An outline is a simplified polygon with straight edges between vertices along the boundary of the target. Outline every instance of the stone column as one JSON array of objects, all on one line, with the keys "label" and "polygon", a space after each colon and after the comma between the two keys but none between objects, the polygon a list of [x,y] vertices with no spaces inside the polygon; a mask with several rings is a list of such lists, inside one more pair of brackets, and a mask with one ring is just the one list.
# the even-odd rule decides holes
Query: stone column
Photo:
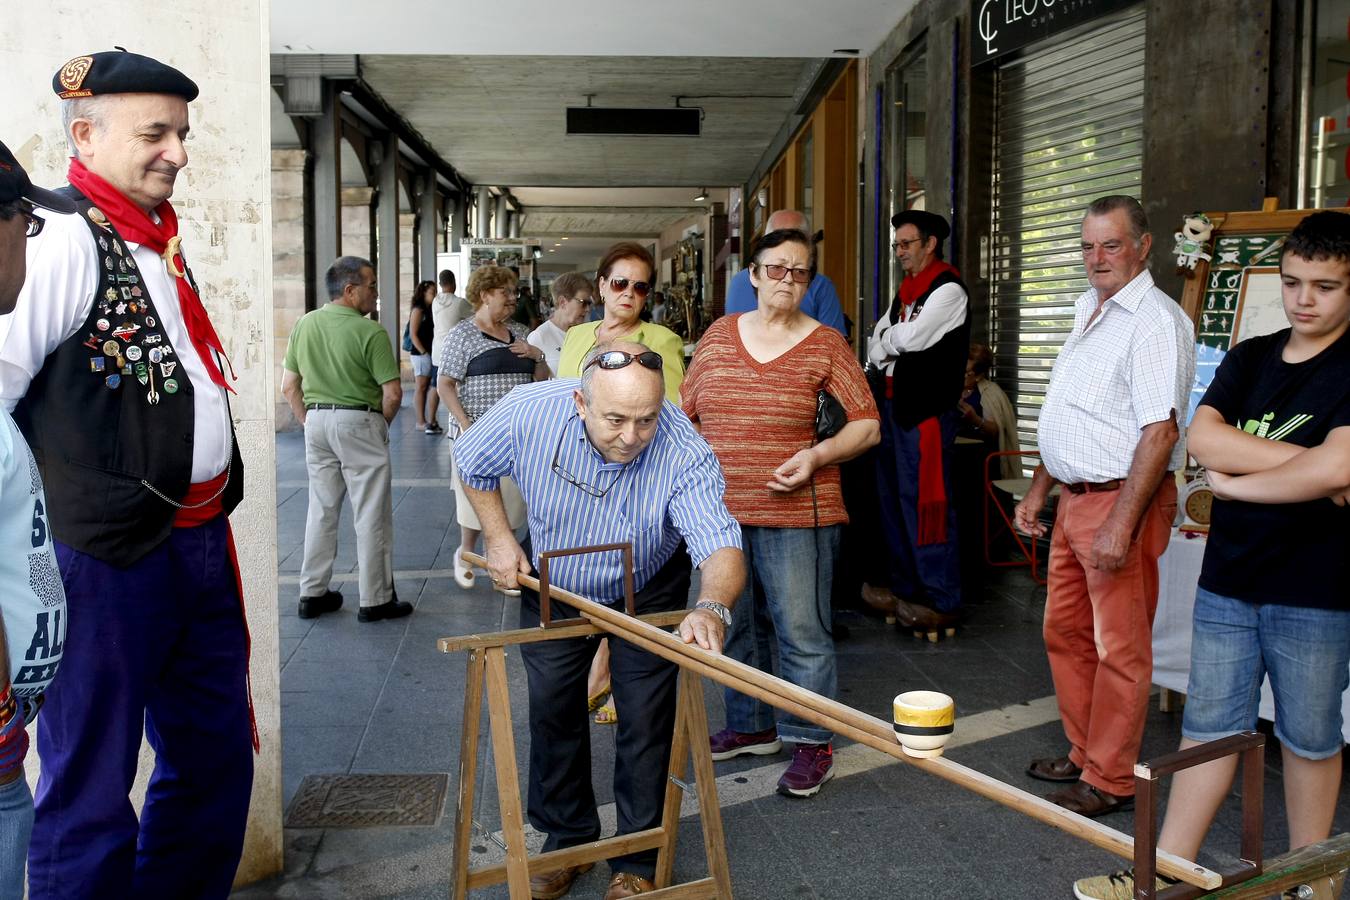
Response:
[{"label": "stone column", "polygon": [[465,237],[466,219],[466,214],[469,198],[467,194],[459,194],[447,198],[446,202],[452,206],[448,228],[449,232],[447,244],[447,250],[452,253],[460,251],[460,240]]},{"label": "stone column", "polygon": [[[273,149],[271,153],[271,173],[273,264],[273,374],[277,392],[274,396],[276,428],[280,430],[298,426],[289,406],[279,392],[282,362],[294,325],[306,311],[306,284],[304,174],[307,152],[299,149]],[[321,285],[316,293],[321,296],[324,292]]]},{"label": "stone column", "polygon": [[395,357],[399,358],[402,352],[401,342],[399,248],[399,220],[398,139],[394,134],[387,134],[380,146],[382,151],[374,155],[378,196],[376,213],[377,275],[381,300],[379,319],[389,333],[394,346]]},{"label": "stone column", "polygon": [[444,222],[439,213],[438,195],[435,174],[429,169],[425,169],[418,179],[419,193],[417,198],[418,232],[416,239],[418,262],[417,270],[422,280],[437,281],[436,256],[439,244],[438,238],[444,227]]},{"label": "stone column", "polygon": [[[341,158],[341,124],[337,116],[337,95],[333,85],[325,81],[322,87],[323,99],[323,115],[312,121],[309,151],[313,154],[313,224],[314,244],[313,263],[315,271],[309,274],[317,286],[316,301],[319,306],[328,301],[323,283],[325,272],[344,251],[343,231],[344,227]],[[365,249],[358,249],[351,252],[365,254]]]},{"label": "stone column", "polygon": [[[282,870],[282,791],[278,648],[273,348],[272,217],[270,162],[269,61],[265,43],[270,13],[268,0],[223,4],[215,0],[180,0],[168,16],[159,0],[122,0],[116,11],[118,23],[133,23],[139,48],[183,70],[201,86],[201,95],[190,107],[194,140],[188,145],[189,163],[173,199],[184,244],[210,314],[238,376],[231,405],[249,483],[244,501],[232,516],[252,640],[251,679],[262,749],[256,758],[248,834],[237,882],[246,883],[275,875]],[[91,14],[87,4],[75,0],[16,5],[0,31],[0,55],[5,59],[7,92],[2,137],[40,185],[62,185],[68,156],[57,101],[50,87],[51,74],[74,55],[110,48],[108,16]],[[134,801],[139,808],[154,755],[144,746]],[[30,754],[30,777],[36,774],[37,754]]]}]

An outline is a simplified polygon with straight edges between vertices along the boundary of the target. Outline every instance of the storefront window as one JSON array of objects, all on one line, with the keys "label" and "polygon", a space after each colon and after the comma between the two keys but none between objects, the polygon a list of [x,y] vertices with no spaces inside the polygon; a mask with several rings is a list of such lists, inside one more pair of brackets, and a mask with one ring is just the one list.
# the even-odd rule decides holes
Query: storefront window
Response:
[{"label": "storefront window", "polygon": [[[887,74],[886,87],[888,117],[887,174],[889,197],[888,227],[890,217],[905,209],[926,209],[927,170],[926,162],[927,110],[927,67],[925,42],[921,39],[905,52]],[[902,271],[891,253],[891,272],[890,295],[894,295],[902,276]]]},{"label": "storefront window", "polygon": [[1350,206],[1350,0],[1318,0],[1309,4],[1311,16],[1311,80],[1307,107],[1309,114],[1307,141],[1306,196],[1313,208]]}]

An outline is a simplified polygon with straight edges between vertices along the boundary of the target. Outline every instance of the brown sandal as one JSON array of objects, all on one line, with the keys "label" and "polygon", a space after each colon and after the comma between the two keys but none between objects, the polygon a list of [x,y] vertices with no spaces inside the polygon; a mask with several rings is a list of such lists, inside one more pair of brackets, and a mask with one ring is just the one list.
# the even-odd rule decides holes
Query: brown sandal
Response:
[{"label": "brown sandal", "polygon": [[1026,773],[1032,777],[1043,781],[1057,783],[1070,783],[1078,781],[1082,773],[1082,769],[1073,763],[1067,756],[1056,758],[1042,758],[1034,759],[1026,769]]}]

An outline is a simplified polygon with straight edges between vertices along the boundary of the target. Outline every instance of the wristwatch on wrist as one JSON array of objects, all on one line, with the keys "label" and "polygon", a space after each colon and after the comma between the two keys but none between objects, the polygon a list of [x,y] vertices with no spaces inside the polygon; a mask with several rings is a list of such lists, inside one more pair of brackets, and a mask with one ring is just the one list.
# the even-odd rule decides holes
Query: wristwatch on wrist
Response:
[{"label": "wristwatch on wrist", "polygon": [[719,602],[710,600],[700,600],[695,605],[694,609],[703,609],[712,612],[719,617],[725,627],[730,627],[732,622],[732,614],[730,609],[725,605]]}]

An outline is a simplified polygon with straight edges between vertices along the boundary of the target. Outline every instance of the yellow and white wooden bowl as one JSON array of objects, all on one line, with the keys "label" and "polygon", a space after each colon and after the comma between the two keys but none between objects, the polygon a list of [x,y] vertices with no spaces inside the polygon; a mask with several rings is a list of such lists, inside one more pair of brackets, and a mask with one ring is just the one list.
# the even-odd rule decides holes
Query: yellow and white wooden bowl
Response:
[{"label": "yellow and white wooden bowl", "polygon": [[950,696],[936,691],[916,690],[902,693],[894,697],[893,706],[894,729],[904,752],[911,756],[923,758],[942,756],[944,746],[954,731],[954,703]]}]

